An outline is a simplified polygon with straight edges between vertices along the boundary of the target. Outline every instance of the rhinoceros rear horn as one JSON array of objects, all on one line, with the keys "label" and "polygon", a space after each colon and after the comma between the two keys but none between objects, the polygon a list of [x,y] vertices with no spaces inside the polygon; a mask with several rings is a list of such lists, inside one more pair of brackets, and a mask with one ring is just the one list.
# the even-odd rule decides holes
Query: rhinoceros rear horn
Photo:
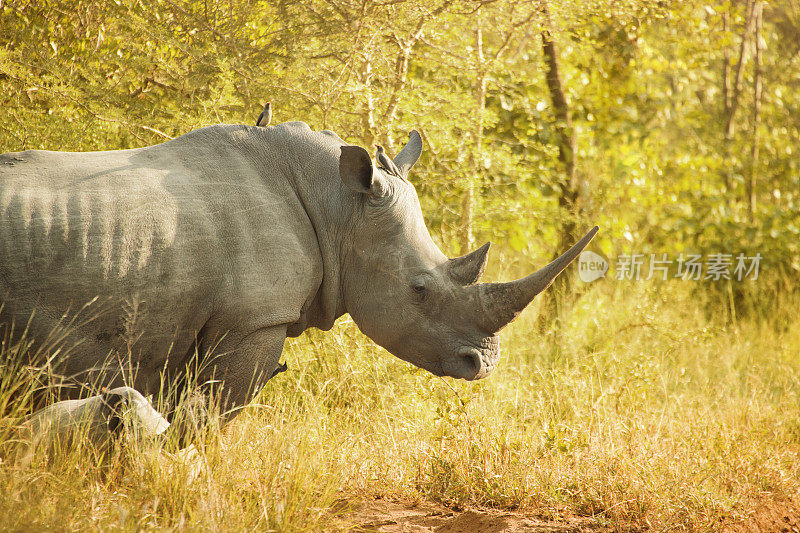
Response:
[{"label": "rhinoceros rear horn", "polygon": [[471,289],[478,291],[478,299],[482,308],[481,326],[488,332],[496,333],[517,317],[522,310],[532,301],[534,297],[547,288],[554,280],[580,253],[589,243],[600,228],[596,226],[566,252],[549,264],[538,271],[524,278],[506,283],[491,283],[478,285]]},{"label": "rhinoceros rear horn", "polygon": [[462,285],[470,285],[476,282],[484,272],[487,261],[488,252],[490,245],[489,241],[480,248],[466,255],[448,260],[447,265],[447,269],[451,278]]},{"label": "rhinoceros rear horn", "polygon": [[415,130],[411,130],[409,133],[409,141],[393,160],[403,176],[407,176],[410,170],[420,157],[422,150],[422,140],[420,134]]}]

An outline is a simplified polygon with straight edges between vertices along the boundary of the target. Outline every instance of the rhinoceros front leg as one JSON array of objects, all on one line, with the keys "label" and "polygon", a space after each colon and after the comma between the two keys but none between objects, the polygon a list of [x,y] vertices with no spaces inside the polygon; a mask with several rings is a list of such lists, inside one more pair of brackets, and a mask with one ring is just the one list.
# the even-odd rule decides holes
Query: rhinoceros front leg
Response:
[{"label": "rhinoceros front leg", "polygon": [[216,350],[220,355],[214,362],[210,372],[220,403],[220,414],[224,422],[231,420],[249,403],[281,366],[279,362],[286,338],[286,325],[261,329],[246,335],[239,341],[232,337],[230,345],[226,343],[224,338]]},{"label": "rhinoceros front leg", "polygon": [[173,438],[177,437],[182,447],[194,440],[194,434],[204,431],[210,422],[218,422],[221,426],[232,420],[254,397],[281,366],[279,362],[286,336],[286,325],[281,325],[257,330],[244,335],[236,332],[229,332],[216,344],[210,357],[201,364],[197,376],[187,380],[179,394],[179,406],[171,418],[170,432]]}]

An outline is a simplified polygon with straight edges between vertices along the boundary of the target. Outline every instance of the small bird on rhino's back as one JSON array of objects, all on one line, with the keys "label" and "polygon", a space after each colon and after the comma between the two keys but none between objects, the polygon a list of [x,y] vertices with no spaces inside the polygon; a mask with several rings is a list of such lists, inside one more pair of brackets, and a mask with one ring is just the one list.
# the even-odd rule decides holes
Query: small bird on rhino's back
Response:
[{"label": "small bird on rhino's back", "polygon": [[271,121],[272,115],[271,103],[267,102],[264,107],[263,111],[259,116],[256,122],[256,126],[261,127],[265,127],[269,125]]}]

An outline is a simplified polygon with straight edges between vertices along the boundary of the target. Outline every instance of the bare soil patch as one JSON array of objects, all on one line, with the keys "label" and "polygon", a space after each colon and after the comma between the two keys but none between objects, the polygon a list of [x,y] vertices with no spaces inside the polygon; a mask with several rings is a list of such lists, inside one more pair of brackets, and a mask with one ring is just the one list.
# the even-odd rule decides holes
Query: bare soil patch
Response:
[{"label": "bare soil patch", "polygon": [[[362,533],[503,533],[529,532],[538,533],[580,533],[619,530],[619,527],[611,528],[589,517],[572,517],[559,520],[547,520],[537,517],[503,510],[482,508],[452,509],[442,505],[426,501],[408,502],[377,499],[379,500],[341,501],[335,508],[339,528]],[[785,532],[800,532],[800,505],[792,501],[775,501],[760,507],[746,517],[721,522],[709,530],[751,533],[766,531]],[[641,528],[631,527],[629,531],[637,531]]]},{"label": "bare soil patch", "polygon": [[357,532],[404,533],[503,533],[524,532],[557,533],[598,531],[604,529],[591,519],[585,518],[572,518],[561,521],[546,521],[538,518],[501,510],[470,508],[456,511],[443,506],[428,502],[401,502],[382,500],[342,503],[338,508],[340,526]]},{"label": "bare soil patch", "polygon": [[800,532],[800,504],[796,501],[789,501],[780,502],[773,502],[761,506],[746,518],[725,528],[731,531],[746,533],[753,533],[765,531],[786,532],[784,533],[796,532]]}]

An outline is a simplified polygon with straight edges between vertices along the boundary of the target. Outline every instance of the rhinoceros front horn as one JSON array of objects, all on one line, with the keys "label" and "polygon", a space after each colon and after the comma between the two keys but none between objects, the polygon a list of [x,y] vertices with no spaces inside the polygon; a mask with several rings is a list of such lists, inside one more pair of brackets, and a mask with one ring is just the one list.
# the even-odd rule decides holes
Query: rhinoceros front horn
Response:
[{"label": "rhinoceros front horn", "polygon": [[538,271],[522,279],[504,283],[489,283],[477,285],[468,289],[477,290],[478,299],[482,308],[481,326],[488,332],[495,333],[499,331],[518,316],[521,311],[531,302],[533,298],[549,286],[554,280],[580,253],[588,244],[600,228],[596,226],[565,253]]}]

